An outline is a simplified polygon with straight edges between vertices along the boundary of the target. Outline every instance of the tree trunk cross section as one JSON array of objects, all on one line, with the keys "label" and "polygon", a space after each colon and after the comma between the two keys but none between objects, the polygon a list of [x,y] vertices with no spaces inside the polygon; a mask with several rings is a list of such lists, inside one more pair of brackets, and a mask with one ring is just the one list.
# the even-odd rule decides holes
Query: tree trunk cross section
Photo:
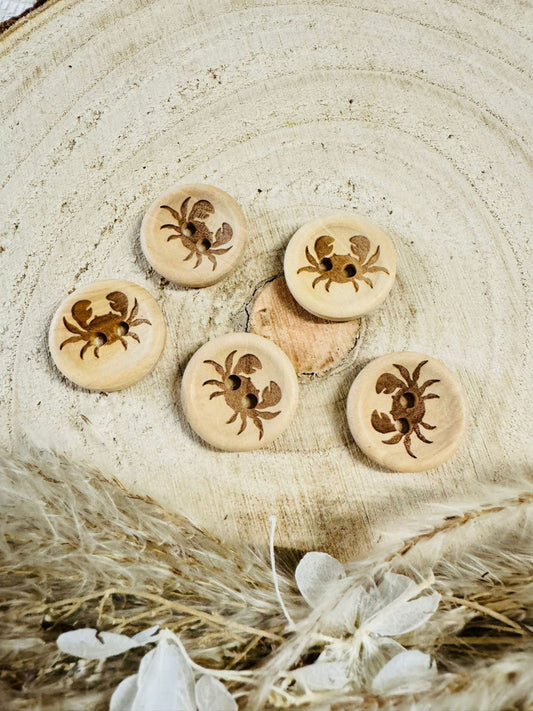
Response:
[{"label": "tree trunk cross section", "polygon": [[[531,139],[531,10],[516,0],[498,5],[482,0],[421,3],[416,0],[265,3],[252,0],[213,0],[202,4],[171,0],[54,0],[13,25],[0,36],[1,197],[0,254],[1,334],[0,361],[0,445],[20,452],[27,446],[53,450],[118,478],[126,487],[183,513],[227,541],[267,542],[269,516],[278,516],[277,544],[303,550],[324,549],[344,557],[360,555],[379,540],[380,530],[400,516],[417,515],[427,503],[444,503],[452,496],[473,494],[481,483],[522,475],[532,459],[529,306],[532,169],[526,142]],[[398,278],[384,306],[330,341],[342,356],[334,368],[319,362],[319,375],[301,377],[299,409],[289,429],[268,449],[247,453],[218,452],[202,443],[189,428],[178,403],[181,377],[188,359],[203,342],[232,330],[278,328],[252,312],[255,298],[266,300],[269,319],[275,316],[281,292],[260,292],[282,272],[284,248],[299,225],[336,210],[362,213],[390,234],[398,253]],[[420,474],[388,472],[371,463],[355,446],[346,423],[345,398],[357,372],[374,357],[402,349],[427,353],[443,360],[464,384],[471,411],[467,439],[458,453],[439,469]],[[82,391],[61,378],[47,351],[50,318],[66,294],[90,281],[121,278],[140,284],[156,298],[168,322],[168,342],[156,370],[133,388],[107,395]],[[144,260],[138,239],[142,217],[155,197],[178,184],[200,182],[218,185],[241,203],[251,234],[242,262],[225,280],[204,289],[178,289],[159,277]]]}]

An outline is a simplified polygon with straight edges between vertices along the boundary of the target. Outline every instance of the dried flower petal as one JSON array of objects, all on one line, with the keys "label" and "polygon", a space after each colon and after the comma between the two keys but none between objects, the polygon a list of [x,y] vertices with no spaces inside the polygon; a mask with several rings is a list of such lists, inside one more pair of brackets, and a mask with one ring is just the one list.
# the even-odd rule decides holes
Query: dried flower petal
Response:
[{"label": "dried flower petal", "polygon": [[413,630],[425,623],[437,609],[440,599],[440,595],[434,591],[429,595],[423,596],[413,600],[423,589],[407,576],[390,573],[386,573],[378,587],[369,593],[371,599],[367,608],[364,621],[363,622],[366,632],[392,637],[401,635]]},{"label": "dried flower petal", "polygon": [[308,604],[312,607],[318,606],[322,600],[327,590],[328,585],[340,579],[345,577],[344,569],[341,563],[330,555],[320,552],[308,552],[300,561],[295,572],[295,577],[297,585],[302,595]]},{"label": "dried flower petal", "polygon": [[436,664],[432,664],[430,656],[417,650],[406,650],[395,656],[383,667],[373,680],[372,690],[379,694],[390,695],[421,691],[428,688],[437,674]]},{"label": "dried flower petal", "polygon": [[343,662],[319,662],[306,666],[302,667],[292,672],[294,679],[301,684],[306,689],[313,691],[337,689],[343,688],[349,681],[346,664]]},{"label": "dried flower petal", "polygon": [[158,642],[159,636],[159,625],[155,625],[134,635],[132,638],[139,646],[147,645],[146,644]]},{"label": "dried flower petal", "polygon": [[134,641],[128,636],[109,632],[102,632],[98,633],[96,629],[90,628],[84,628],[82,629],[74,630],[61,634],[57,640],[57,644],[60,650],[67,654],[87,659],[104,659],[124,652],[138,646],[138,643]]},{"label": "dried flower petal", "polygon": [[236,702],[232,696],[221,682],[209,675],[203,675],[196,684],[196,701],[198,711],[238,711],[238,707]]},{"label": "dried flower petal", "polygon": [[369,629],[378,634],[386,634],[389,636],[399,636],[407,633],[417,628],[426,623],[429,618],[435,613],[440,601],[440,594],[434,591],[430,595],[426,595],[418,598],[412,601],[399,604],[396,610],[387,616],[383,615],[377,620],[370,625]]},{"label": "dried flower petal", "polygon": [[132,711],[133,705],[138,688],[137,684],[138,676],[137,674],[126,677],[118,686],[113,693],[110,702],[109,711]]},{"label": "dried flower petal", "polygon": [[194,691],[194,677],[189,660],[177,645],[169,638],[163,638],[158,644],[156,648],[147,653],[141,661],[138,676],[138,691],[131,711],[155,711],[161,709],[168,711],[196,711],[196,707]]},{"label": "dried flower petal", "polygon": [[341,637],[347,632],[350,634],[354,634],[359,613],[368,595],[362,586],[348,590],[332,608],[326,611],[321,619],[320,629],[328,634]]}]

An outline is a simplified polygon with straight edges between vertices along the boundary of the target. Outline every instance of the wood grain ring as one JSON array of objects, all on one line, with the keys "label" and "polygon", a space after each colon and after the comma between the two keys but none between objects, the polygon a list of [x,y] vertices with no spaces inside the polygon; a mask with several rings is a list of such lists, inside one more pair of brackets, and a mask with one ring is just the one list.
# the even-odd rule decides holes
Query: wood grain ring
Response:
[{"label": "wood grain ring", "polygon": [[[524,472],[532,456],[531,443],[523,435],[531,426],[531,408],[527,230],[532,178],[527,142],[531,135],[531,40],[519,0],[497,5],[475,0],[424,4],[377,0],[299,3],[212,0],[201,6],[167,0],[55,0],[4,31],[0,44],[1,124],[4,146],[0,177],[4,210],[0,238],[2,320],[0,437],[5,448],[45,447],[119,477],[126,486],[182,511],[223,538],[265,543],[268,515],[278,514],[280,544],[301,548],[324,548],[343,556],[355,556],[376,541],[382,523],[399,514],[416,514],[422,504],[473,490],[482,482]],[[214,453],[190,437],[175,399],[183,366],[201,343],[236,327],[257,286],[282,271],[283,247],[300,224],[332,210],[356,210],[389,231],[400,254],[394,297],[363,324],[356,362],[302,386],[298,415],[274,446],[253,454]],[[365,460],[351,440],[343,411],[348,388],[360,366],[383,353],[408,349],[432,353],[446,361],[464,384],[475,420],[466,444],[454,459],[429,475],[391,475]],[[65,292],[87,281],[113,277],[135,281],[155,293],[169,320],[169,342],[154,378],[108,397],[71,390],[54,373],[44,341],[50,317]],[[169,285],[150,270],[139,248],[139,224],[149,203],[168,186],[186,181],[218,184],[244,205],[251,235],[246,262],[223,282],[195,294]]]}]

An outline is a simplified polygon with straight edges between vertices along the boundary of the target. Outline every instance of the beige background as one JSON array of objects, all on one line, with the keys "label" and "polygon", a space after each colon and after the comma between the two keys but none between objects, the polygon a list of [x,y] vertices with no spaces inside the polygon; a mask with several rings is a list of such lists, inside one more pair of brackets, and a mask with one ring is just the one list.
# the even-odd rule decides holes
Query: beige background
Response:
[{"label": "beige background", "polygon": [[[397,514],[417,513],[422,503],[476,490],[480,482],[521,474],[531,461],[531,370],[526,289],[530,281],[531,259],[528,244],[532,175],[529,148],[531,116],[531,9],[521,2],[384,0],[288,3],[242,1],[190,3],[167,0],[56,0],[4,34],[0,41],[1,189],[0,268],[1,272],[0,443],[18,451],[29,445],[52,449],[120,478],[126,486],[183,512],[226,539],[266,542],[269,515],[279,515],[278,542],[301,548],[323,548],[346,555],[365,551]],[[258,284],[282,271],[283,247],[301,223],[330,211],[354,209],[389,231],[399,252],[397,281],[384,307],[363,321],[358,346],[344,368],[302,384],[298,414],[288,431],[270,449],[252,453],[214,453],[192,435],[176,402],[181,374],[190,355],[208,338],[246,325],[247,307]],[[390,474],[371,464],[353,444],[344,415],[345,398],[355,373],[374,356],[404,348],[435,355],[456,371],[468,394],[472,415],[467,443],[449,463],[427,474]],[[47,353],[46,336],[51,316],[67,291],[102,277],[136,280],[157,297],[169,324],[168,345],[154,373],[134,388],[107,396],[80,391],[60,378]],[[139,228],[143,213],[158,194],[178,183],[204,180],[225,189],[243,205],[252,233],[242,265],[226,280],[205,290],[189,291],[167,285],[148,266],[139,248]]]}]

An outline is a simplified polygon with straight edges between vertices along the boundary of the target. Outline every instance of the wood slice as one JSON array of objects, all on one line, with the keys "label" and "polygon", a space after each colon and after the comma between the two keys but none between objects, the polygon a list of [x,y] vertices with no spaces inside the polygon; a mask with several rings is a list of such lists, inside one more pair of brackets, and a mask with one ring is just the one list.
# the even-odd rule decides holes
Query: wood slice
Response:
[{"label": "wood slice", "polygon": [[[381,527],[400,514],[416,514],[425,502],[445,502],[449,496],[474,491],[480,483],[522,474],[531,460],[531,371],[528,288],[532,261],[527,242],[533,181],[527,142],[531,137],[531,9],[520,2],[380,0],[298,3],[210,0],[207,4],[170,0],[54,0],[6,30],[0,40],[1,190],[1,267],[0,444],[19,452],[28,446],[49,449],[118,477],[125,486],[182,512],[226,540],[266,543],[269,515],[278,515],[277,543],[299,549],[325,549],[344,557],[361,554],[378,540]],[[290,428],[270,447],[254,453],[216,452],[204,445],[188,426],[179,405],[179,388],[186,361],[205,340],[247,327],[248,308],[258,287],[282,272],[283,248],[304,222],[337,210],[362,213],[390,234],[398,253],[398,279],[383,307],[362,319],[353,356],[321,376],[301,381],[299,409]],[[423,352],[442,359],[465,386],[472,415],[465,444],[447,464],[424,474],[387,472],[368,460],[354,444],[345,420],[345,400],[354,377],[370,359],[400,349]],[[130,389],[107,395],[82,391],[60,376],[49,356],[45,337],[53,314],[65,294],[91,281],[114,278],[135,281],[156,297],[168,322],[168,341],[160,363],[149,377]],[[155,197],[179,183],[207,182],[228,191],[243,206],[251,234],[241,265],[222,282],[198,291],[171,286],[152,270],[142,255],[138,238],[142,217]]]}]

